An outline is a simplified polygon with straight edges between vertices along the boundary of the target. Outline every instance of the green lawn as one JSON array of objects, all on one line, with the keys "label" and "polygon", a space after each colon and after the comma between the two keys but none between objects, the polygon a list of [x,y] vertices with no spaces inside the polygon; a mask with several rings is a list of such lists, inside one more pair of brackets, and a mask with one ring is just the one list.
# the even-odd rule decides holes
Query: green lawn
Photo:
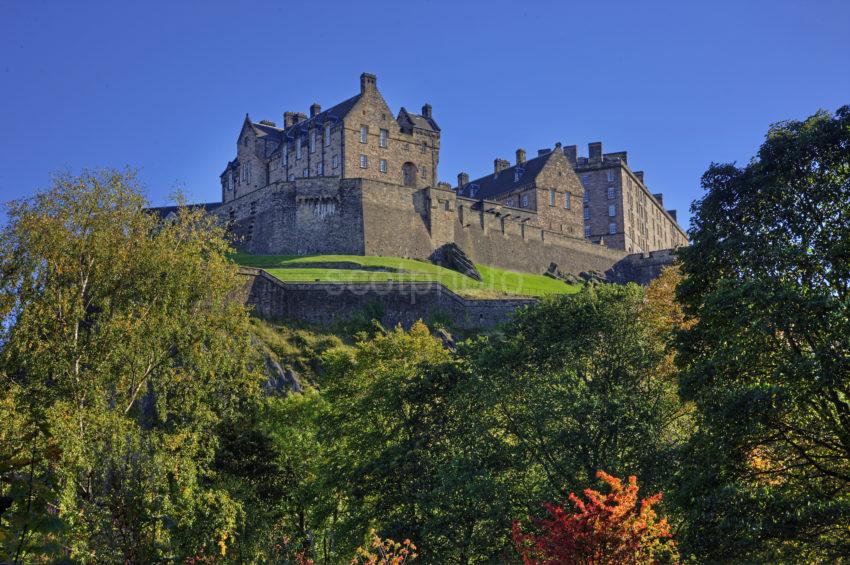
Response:
[{"label": "green lawn", "polygon": [[[482,276],[482,281],[477,281],[451,270],[425,262],[395,257],[341,255],[299,256],[251,255],[239,253],[233,259],[242,266],[264,268],[275,277],[288,282],[358,282],[405,281],[438,282],[461,295],[471,297],[496,297],[508,295],[527,296],[540,296],[553,293],[576,293],[579,287],[540,275],[512,272],[480,264],[476,265]],[[334,268],[333,262],[350,264],[352,268]],[[367,268],[383,268],[387,271],[371,270]]]}]

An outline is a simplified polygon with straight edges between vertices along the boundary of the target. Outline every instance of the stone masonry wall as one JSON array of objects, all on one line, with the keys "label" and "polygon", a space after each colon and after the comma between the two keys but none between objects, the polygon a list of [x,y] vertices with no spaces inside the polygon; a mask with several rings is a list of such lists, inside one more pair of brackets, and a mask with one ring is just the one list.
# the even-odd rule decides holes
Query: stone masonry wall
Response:
[{"label": "stone masonry wall", "polygon": [[297,284],[285,283],[258,269],[242,269],[241,274],[247,278],[243,297],[260,317],[270,320],[294,320],[318,324],[324,324],[349,320],[365,315],[375,315],[386,328],[400,324],[408,329],[416,320],[448,322],[452,328],[463,330],[481,330],[491,328],[507,320],[510,314],[519,308],[535,303],[534,299],[474,300],[462,298],[436,283],[385,283],[351,284],[319,283]]},{"label": "stone masonry wall", "polygon": [[553,262],[562,272],[574,274],[594,270],[608,275],[611,280],[644,282],[655,267],[650,262],[670,264],[673,255],[653,254],[652,260],[589,242],[581,238],[540,228],[534,212],[503,207],[497,203],[458,198],[452,190],[441,188],[419,189],[366,180],[328,178],[324,179],[304,179],[273,185],[248,194],[217,209],[218,216],[231,222],[240,247],[252,253],[297,255],[318,254],[345,254],[401,256],[427,261],[440,246],[454,241],[474,262],[515,271],[543,274]]}]

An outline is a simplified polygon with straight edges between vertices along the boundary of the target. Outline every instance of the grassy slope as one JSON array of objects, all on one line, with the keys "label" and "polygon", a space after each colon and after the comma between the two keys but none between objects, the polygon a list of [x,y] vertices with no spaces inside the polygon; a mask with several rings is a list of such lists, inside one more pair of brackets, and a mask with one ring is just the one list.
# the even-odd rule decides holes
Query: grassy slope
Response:
[{"label": "grassy slope", "polygon": [[[303,257],[295,256],[266,256],[237,254],[234,259],[239,265],[263,268],[276,277],[287,282],[300,282],[329,281],[333,282],[436,281],[461,295],[473,297],[494,297],[507,295],[538,296],[554,293],[568,293],[577,292],[579,287],[540,275],[513,272],[482,265],[476,265],[482,276],[481,283],[454,271],[425,262],[394,257],[338,255],[327,255]],[[310,267],[318,263],[333,263],[338,262],[351,263],[365,267],[384,268],[391,272],[379,271]]]}]

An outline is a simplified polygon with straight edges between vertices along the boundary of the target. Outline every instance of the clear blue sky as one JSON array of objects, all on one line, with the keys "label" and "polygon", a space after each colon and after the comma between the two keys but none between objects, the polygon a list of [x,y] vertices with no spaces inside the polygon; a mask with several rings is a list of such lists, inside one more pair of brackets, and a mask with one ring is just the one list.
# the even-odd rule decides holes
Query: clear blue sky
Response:
[{"label": "clear blue sky", "polygon": [[699,177],[711,161],[744,163],[755,153],[769,124],[850,103],[850,1],[623,2],[367,2],[49,2],[0,0],[0,201],[25,196],[48,184],[51,171],[128,165],[139,169],[152,203],[161,205],[178,185],[197,201],[215,201],[220,193],[218,177],[234,150],[243,115],[280,122],[285,110],[305,111],[314,100],[327,107],[357,93],[362,70],[378,74],[378,85],[391,107],[417,109],[429,101],[443,132],[440,177],[453,183],[461,169],[475,176],[490,172],[494,157],[512,158],[517,146],[533,153],[558,141],[579,145],[583,155],[588,142],[601,140],[605,151],[628,150],[631,168],[644,170],[651,190],[664,193],[666,206],[678,209],[686,226],[690,202],[700,196]]}]

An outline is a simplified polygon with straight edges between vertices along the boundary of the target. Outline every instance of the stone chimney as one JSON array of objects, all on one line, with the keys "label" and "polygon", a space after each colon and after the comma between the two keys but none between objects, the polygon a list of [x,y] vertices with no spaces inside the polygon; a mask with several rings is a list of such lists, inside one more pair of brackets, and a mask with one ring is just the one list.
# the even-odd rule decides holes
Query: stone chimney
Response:
[{"label": "stone chimney", "polygon": [[267,125],[272,127],[276,127],[276,123],[270,120],[268,120],[264,119],[259,122],[260,124]]},{"label": "stone chimney", "polygon": [[317,103],[313,103],[310,107],[310,116],[311,118],[316,116],[317,115],[321,112],[321,106]]},{"label": "stone chimney", "polygon": [[663,206],[663,193],[655,193],[657,194],[653,194],[653,196],[659,204],[659,205]]},{"label": "stone chimney", "polygon": [[565,156],[571,165],[575,167],[577,160],[577,145],[570,145],[572,146],[567,146],[563,148],[563,152]]},{"label": "stone chimney", "polygon": [[427,103],[422,106],[422,116],[427,119],[431,119],[432,117],[432,106]]},{"label": "stone chimney", "polygon": [[289,128],[297,122],[297,114],[294,112],[285,112],[283,118],[284,128]]},{"label": "stone chimney", "polygon": [[546,148],[541,148],[543,149],[538,149],[537,154],[539,156],[545,155],[546,154],[550,152],[550,149]]},{"label": "stone chimney", "polygon": [[642,171],[634,171],[634,174],[643,185],[644,183],[644,172]]},{"label": "stone chimney", "polygon": [[524,149],[520,148],[516,150],[516,163],[517,165],[521,165],[525,163],[526,159],[526,152]]},{"label": "stone chimney", "polygon": [[363,72],[360,77],[360,90],[361,94],[365,94],[368,91],[376,90],[376,76],[373,74]]},{"label": "stone chimney", "polygon": [[672,217],[674,221],[677,221],[677,210],[673,209],[674,210],[667,210],[667,213]]},{"label": "stone chimney", "polygon": [[497,174],[501,171],[507,169],[510,165],[508,161],[497,157],[494,161],[494,174]]},{"label": "stone chimney", "polygon": [[469,177],[468,173],[464,172],[462,172],[457,175],[458,183],[458,189],[460,189],[467,185],[469,182]]},{"label": "stone chimney", "polygon": [[602,160],[602,142],[593,142],[588,144],[588,156],[590,161],[598,160]]}]

